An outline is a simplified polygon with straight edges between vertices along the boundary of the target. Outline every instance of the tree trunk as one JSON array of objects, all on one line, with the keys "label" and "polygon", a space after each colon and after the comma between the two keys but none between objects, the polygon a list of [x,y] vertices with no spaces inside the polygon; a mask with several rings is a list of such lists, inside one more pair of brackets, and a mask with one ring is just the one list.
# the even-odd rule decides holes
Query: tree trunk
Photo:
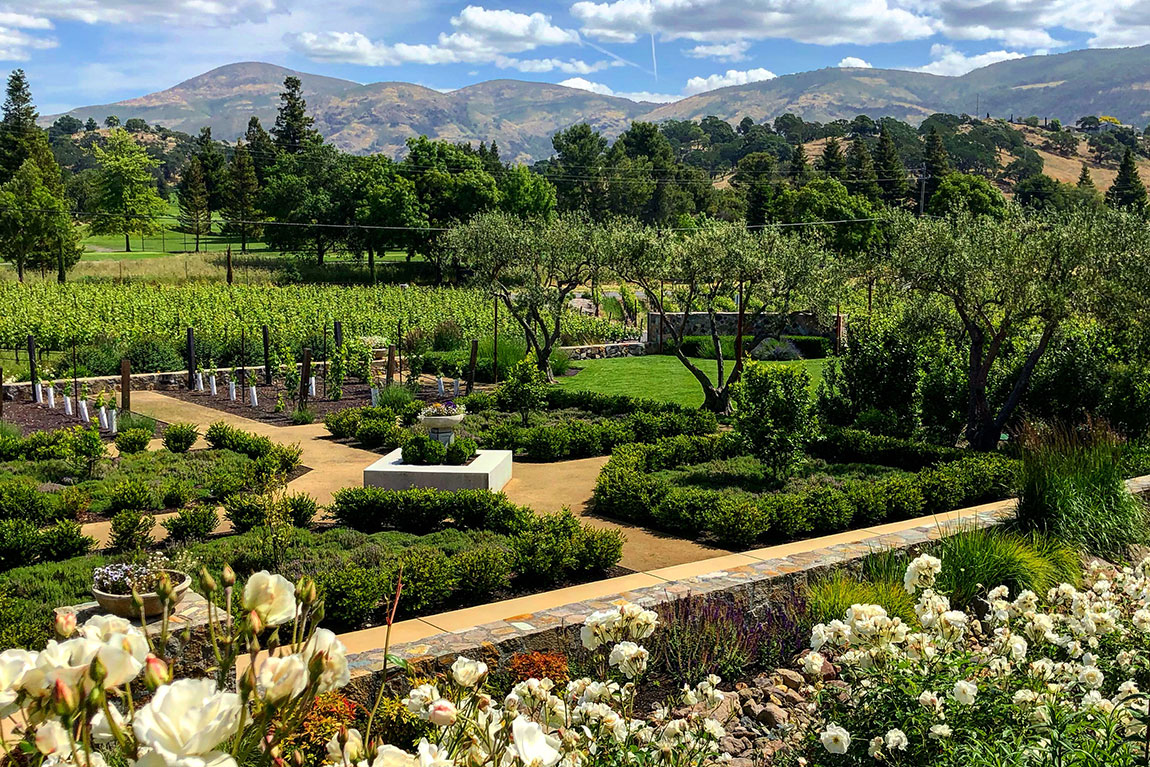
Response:
[{"label": "tree trunk", "polygon": [[368,263],[371,282],[372,286],[376,284],[375,254],[374,248],[369,244],[367,248],[368,258]]},{"label": "tree trunk", "polygon": [[130,233],[126,232],[124,233],[125,240],[125,252],[131,252],[130,239]]},{"label": "tree trunk", "polygon": [[22,283],[24,282],[25,269],[24,258],[17,259],[18,281]]}]

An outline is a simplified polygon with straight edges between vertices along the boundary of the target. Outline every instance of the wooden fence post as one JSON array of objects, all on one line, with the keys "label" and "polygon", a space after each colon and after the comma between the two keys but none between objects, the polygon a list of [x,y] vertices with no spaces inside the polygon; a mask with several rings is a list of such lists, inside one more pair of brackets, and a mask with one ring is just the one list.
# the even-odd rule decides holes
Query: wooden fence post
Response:
[{"label": "wooden fence post", "polygon": [[131,411],[131,391],[132,387],[131,378],[131,365],[129,360],[125,358],[121,362],[121,398],[120,407],[121,411],[127,413]]},{"label": "wooden fence post", "polygon": [[194,389],[194,377],[196,366],[194,328],[188,327],[186,333],[187,382],[187,389],[190,391]]},{"label": "wooden fence post", "polygon": [[469,367],[467,376],[466,393],[468,395],[472,394],[475,382],[478,350],[478,340],[472,338]]},{"label": "wooden fence post", "polygon": [[0,422],[3,418],[4,401],[6,393],[6,388],[4,385],[4,377],[3,368],[0,366]]},{"label": "wooden fence post", "polygon": [[395,372],[396,354],[396,349],[394,345],[388,345],[388,353],[386,373],[386,384],[389,388],[393,384],[393,380]]},{"label": "wooden fence post", "polygon": [[304,348],[301,370],[299,401],[299,407],[302,411],[306,406],[307,398],[311,373],[311,348]]},{"label": "wooden fence post", "polygon": [[333,329],[334,341],[334,348],[338,351],[343,345],[343,330],[341,321],[334,321]]},{"label": "wooden fence post", "polygon": [[264,380],[266,386],[272,386],[272,375],[270,345],[270,333],[268,325],[264,324],[262,329],[264,356]]},{"label": "wooden fence post", "polygon": [[27,339],[27,346],[29,362],[29,379],[32,383],[32,392],[33,400],[38,404],[40,400],[36,395],[35,383],[37,380],[37,370],[36,347],[34,335],[29,335]]}]

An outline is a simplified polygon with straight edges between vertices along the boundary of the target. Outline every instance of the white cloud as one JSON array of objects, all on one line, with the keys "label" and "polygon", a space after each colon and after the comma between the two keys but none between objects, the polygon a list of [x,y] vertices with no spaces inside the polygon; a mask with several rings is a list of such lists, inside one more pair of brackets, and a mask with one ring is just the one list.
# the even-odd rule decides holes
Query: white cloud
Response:
[{"label": "white cloud", "polygon": [[601,95],[618,97],[634,101],[643,101],[661,103],[666,103],[678,101],[681,97],[676,95],[648,92],[617,92],[604,84],[591,81],[581,77],[575,77],[561,81],[558,85],[588,91]]},{"label": "white cloud", "polygon": [[682,38],[704,42],[723,42],[775,38],[825,45],[846,43],[865,44],[927,38],[934,33],[935,19],[900,5],[899,0],[855,0],[849,3],[838,0],[808,0],[804,3],[785,0],[609,0],[602,2],[580,0],[571,6],[571,14],[581,21],[583,33],[596,39],[614,42],[632,42],[642,35],[656,32],[668,39]]},{"label": "white cloud", "polygon": [[979,68],[1002,61],[1023,58],[1025,54],[1003,50],[994,51],[968,56],[948,45],[942,44],[934,44],[931,49],[932,61],[928,64],[911,70],[940,75],[957,76]]},{"label": "white cloud", "polygon": [[757,68],[743,71],[731,69],[722,74],[715,74],[705,77],[693,77],[688,80],[684,90],[685,95],[692,95],[725,87],[745,84],[773,79],[777,76],[771,71],[761,68]]},{"label": "white cloud", "polygon": [[604,61],[589,63],[579,59],[569,59],[565,60],[553,58],[531,59],[518,59],[500,56],[496,58],[494,62],[497,67],[505,69],[515,69],[521,72],[530,73],[543,73],[557,71],[567,74],[590,74],[607,68],[611,65]]},{"label": "white cloud", "polygon": [[52,18],[90,23],[176,23],[182,26],[225,26],[244,22],[265,20],[270,16],[287,10],[288,0],[23,0],[20,5],[22,11]]},{"label": "white cloud", "polygon": [[840,60],[836,66],[840,68],[872,68],[872,65],[867,61],[857,57],[851,56],[847,56]]},{"label": "white cloud", "polygon": [[713,58],[721,61],[730,62],[742,61],[747,58],[746,54],[750,46],[749,41],[737,41],[730,43],[702,44],[683,51],[684,55],[693,58]]},{"label": "white cloud", "polygon": [[28,59],[31,51],[54,48],[58,45],[55,37],[30,34],[24,30],[44,31],[54,29],[49,18],[23,13],[0,11],[0,61],[20,61]]}]

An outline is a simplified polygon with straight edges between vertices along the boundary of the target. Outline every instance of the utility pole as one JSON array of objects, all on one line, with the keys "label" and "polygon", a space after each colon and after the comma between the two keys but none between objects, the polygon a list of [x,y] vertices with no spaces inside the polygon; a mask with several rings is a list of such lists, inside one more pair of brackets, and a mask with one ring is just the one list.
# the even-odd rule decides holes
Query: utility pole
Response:
[{"label": "utility pole", "polygon": [[925,210],[925,192],[926,194],[925,184],[927,176],[925,165],[921,168],[919,177],[920,183],[919,205],[919,209],[918,213],[919,217],[923,217]]}]

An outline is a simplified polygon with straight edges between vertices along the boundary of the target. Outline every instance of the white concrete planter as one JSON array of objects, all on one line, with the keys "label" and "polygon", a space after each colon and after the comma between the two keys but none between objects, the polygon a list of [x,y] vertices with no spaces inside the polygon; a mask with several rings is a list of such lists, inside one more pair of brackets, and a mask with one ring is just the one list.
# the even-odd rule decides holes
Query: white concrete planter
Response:
[{"label": "white concrete planter", "polygon": [[364,470],[364,486],[400,490],[414,488],[431,488],[449,491],[482,489],[499,492],[511,478],[513,461],[511,450],[480,450],[470,464],[463,466],[438,465],[432,466],[405,465],[402,460],[402,449],[396,449],[371,465]]},{"label": "white concrete planter", "polygon": [[465,414],[456,414],[458,415],[440,416],[420,416],[421,423],[430,429],[446,429],[453,430],[459,426],[465,418]]}]

